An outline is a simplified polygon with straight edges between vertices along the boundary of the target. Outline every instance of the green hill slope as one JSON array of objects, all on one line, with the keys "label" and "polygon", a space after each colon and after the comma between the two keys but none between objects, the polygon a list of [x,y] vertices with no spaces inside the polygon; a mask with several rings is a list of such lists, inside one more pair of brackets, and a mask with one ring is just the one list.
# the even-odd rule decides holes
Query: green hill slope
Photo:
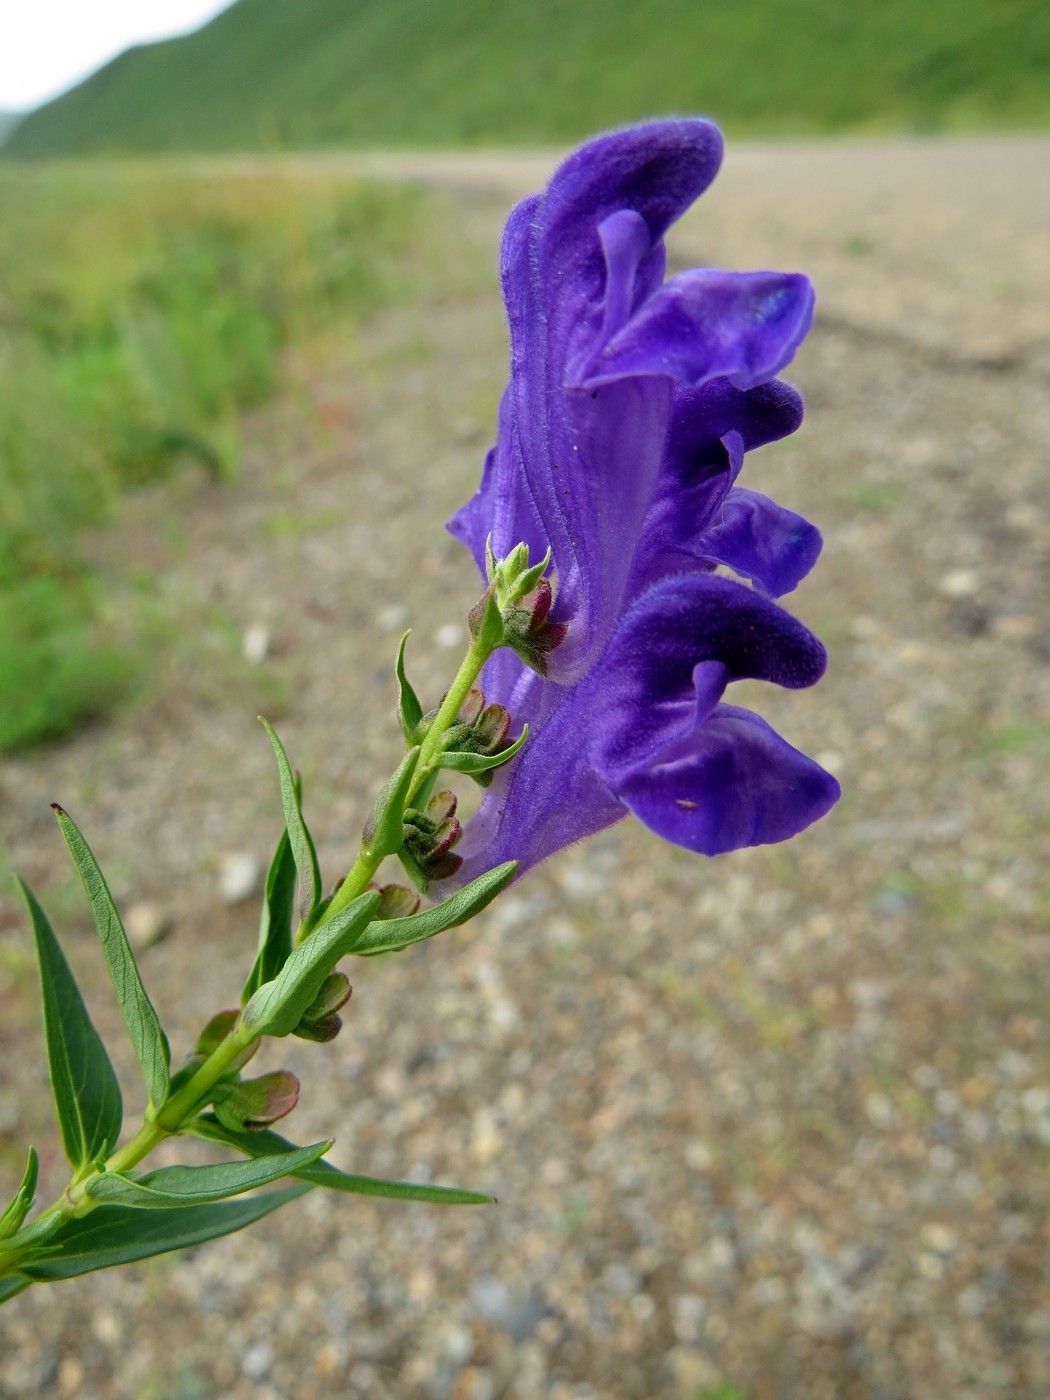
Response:
[{"label": "green hill slope", "polygon": [[558,143],[610,124],[672,111],[710,112],[737,134],[1044,125],[1050,121],[1050,9],[1043,0],[885,0],[868,5],[832,0],[408,0],[241,0],[193,35],[129,50],[77,87],[24,119],[3,152],[18,157],[323,147],[342,144]]}]

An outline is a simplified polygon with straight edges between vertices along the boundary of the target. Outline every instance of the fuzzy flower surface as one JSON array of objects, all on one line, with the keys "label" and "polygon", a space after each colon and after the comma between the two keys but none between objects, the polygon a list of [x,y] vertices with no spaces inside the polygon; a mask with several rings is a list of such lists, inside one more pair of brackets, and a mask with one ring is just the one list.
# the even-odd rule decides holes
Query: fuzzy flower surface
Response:
[{"label": "fuzzy flower surface", "polygon": [[[812,322],[813,288],[802,274],[695,269],[665,279],[664,233],[713,180],[721,161],[722,138],[712,123],[697,119],[649,123],[598,137],[567,158],[543,193],[526,198],[511,212],[502,242],[501,275],[510,331],[510,375],[479,491],[448,524],[485,572],[487,538],[498,557],[525,541],[534,560],[551,548],[557,591],[551,618],[566,627],[564,641],[545,657],[545,676],[501,650],[485,668],[485,693],[531,729],[524,751],[497,774],[458,848],[466,859],[456,882],[511,858],[523,869],[632,812],[659,836],[707,855],[790,838],[826,813],[840,795],[835,779],[780,737],[757,714],[722,700],[729,684],[748,677],[798,689],[818,681],[827,661],[821,642],[772,600],[794,589],[819,556],[821,535],[803,518],[736,483],[747,451],[795,431],[803,416],[799,394],[776,377],[792,357]],[[714,572],[722,564],[751,586]]]}]

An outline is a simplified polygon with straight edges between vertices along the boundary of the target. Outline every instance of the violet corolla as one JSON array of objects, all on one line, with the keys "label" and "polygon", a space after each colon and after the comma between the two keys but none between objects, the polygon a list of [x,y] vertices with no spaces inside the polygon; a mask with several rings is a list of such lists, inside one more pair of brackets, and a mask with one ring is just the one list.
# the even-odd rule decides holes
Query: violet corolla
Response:
[{"label": "violet corolla", "polygon": [[[665,280],[664,233],[712,181],[722,157],[721,134],[703,119],[644,124],[596,138],[567,158],[543,193],[527,198],[509,215],[500,269],[510,329],[510,376],[479,491],[448,524],[485,572],[487,540],[499,558],[524,542],[534,560],[551,551],[557,593],[549,621],[565,639],[530,668],[512,651],[501,650],[485,668],[485,693],[530,727],[524,753],[499,771],[457,849],[465,857],[457,882],[510,858],[523,870],[632,811],[658,835],[708,855],[791,837],[827,812],[840,795],[837,781],[748,710],[721,701],[729,682],[752,677],[794,689],[816,683],[826,667],[825,649],[808,630],[771,600],[793,589],[814,564],[822,544],[818,531],[799,516],[736,484],[746,451],[794,432],[802,418],[802,400],[776,376],[791,359],[812,322],[813,288],[802,274],[694,269]],[[715,573],[722,564],[752,586]]]}]

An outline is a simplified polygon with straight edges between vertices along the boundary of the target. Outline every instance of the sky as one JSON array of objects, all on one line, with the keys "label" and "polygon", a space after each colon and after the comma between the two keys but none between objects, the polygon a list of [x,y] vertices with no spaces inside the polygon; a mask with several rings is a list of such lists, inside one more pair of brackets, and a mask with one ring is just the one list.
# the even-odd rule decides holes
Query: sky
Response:
[{"label": "sky", "polygon": [[232,0],[0,0],[0,110],[27,110],[67,89],[130,45],[191,31],[227,7]]}]

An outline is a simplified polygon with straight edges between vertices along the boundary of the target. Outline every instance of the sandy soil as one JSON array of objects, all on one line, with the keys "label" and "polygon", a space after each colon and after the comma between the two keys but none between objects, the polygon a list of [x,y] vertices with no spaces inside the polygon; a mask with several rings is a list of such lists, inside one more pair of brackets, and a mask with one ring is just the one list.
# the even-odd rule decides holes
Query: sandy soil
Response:
[{"label": "sandy soil", "polygon": [[[696,1400],[716,1393],[765,1400],[1041,1397],[1050,1392],[1050,1292],[1046,1278],[1050,1065],[1046,1028],[1050,613],[1048,140],[987,140],[741,148],[671,246],[676,260],[805,268],[817,281],[821,315],[793,371],[809,404],[803,432],[748,459],[747,481],[818,522],[827,540],[824,559],[790,604],[829,641],[831,674],[813,693],[750,695],[782,732],[840,773],[848,796],[829,820],[790,845],[700,862],[626,823],[530,877],[470,928],[398,957],[356,966],[348,1027],[332,1047],[280,1046],[307,1089],[288,1130],[304,1142],[334,1131],[334,1160],[354,1170],[492,1189],[500,1206],[463,1212],[314,1195],[248,1233],[181,1257],[22,1295],[0,1315],[0,1397],[394,1397],[398,1400]],[[131,504],[119,549],[151,574],[173,632],[155,706],[0,770],[0,832],[14,866],[46,893],[112,1043],[121,1041],[46,803],[60,797],[84,826],[126,907],[155,903],[172,931],[141,958],[177,1046],[238,989],[256,912],[218,892],[227,856],[266,858],[274,835],[275,779],[253,714],[267,704],[301,770],[326,872],[346,864],[373,790],[397,756],[389,673],[399,631],[411,621],[413,677],[433,697],[453,667],[475,579],[440,524],[474,486],[503,376],[503,331],[490,265],[508,197],[542,180],[549,157],[340,158],[348,168],[440,185],[435,226],[451,248],[422,305],[386,314],[340,362],[289,364],[289,394],[247,424],[244,478],[226,489],[186,480]],[[34,975],[20,913],[0,905],[0,994],[8,1052],[0,1069],[0,1165],[13,1186],[27,1137],[44,1145],[48,1184],[61,1180],[37,1039]],[[254,668],[238,656],[249,628],[265,630],[268,655]]]}]

